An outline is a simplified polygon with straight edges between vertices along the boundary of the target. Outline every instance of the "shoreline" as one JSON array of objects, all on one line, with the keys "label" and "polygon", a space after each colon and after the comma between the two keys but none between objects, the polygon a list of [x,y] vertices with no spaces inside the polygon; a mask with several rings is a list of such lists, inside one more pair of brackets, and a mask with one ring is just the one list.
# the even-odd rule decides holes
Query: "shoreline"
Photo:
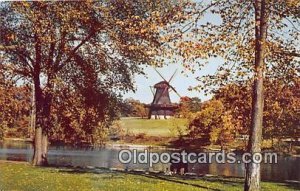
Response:
[{"label": "shoreline", "polygon": [[[129,149],[151,149],[166,150],[171,151],[188,150],[188,148],[176,148],[172,147],[155,145],[147,144],[140,144],[128,143],[124,142],[118,143],[112,141],[108,141],[105,145],[102,146],[105,148],[110,148]],[[33,143],[33,140],[30,138],[3,138],[2,142],[3,141],[11,141],[22,142]],[[205,152],[218,152],[223,151],[219,148],[215,148],[199,147],[199,149],[201,149]],[[285,156],[296,157],[300,157],[300,154],[288,154],[277,152],[279,156]],[[262,152],[276,152],[276,151],[268,149],[263,149]],[[239,150],[235,149],[229,149],[231,153],[232,152],[240,152]],[[87,145],[87,146],[91,147],[95,147],[92,145]],[[81,146],[85,146],[83,145],[78,145]],[[68,145],[70,144],[66,144],[64,145]],[[56,143],[52,144],[55,145],[55,144]]]}]

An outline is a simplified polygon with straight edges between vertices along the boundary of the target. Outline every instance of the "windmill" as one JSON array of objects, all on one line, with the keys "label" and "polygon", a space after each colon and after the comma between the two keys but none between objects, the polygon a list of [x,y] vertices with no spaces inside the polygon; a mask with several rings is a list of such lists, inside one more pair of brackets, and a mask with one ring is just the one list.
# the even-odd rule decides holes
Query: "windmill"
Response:
[{"label": "windmill", "polygon": [[150,119],[152,118],[159,119],[163,118],[166,119],[169,117],[174,115],[174,110],[178,108],[178,105],[171,102],[169,92],[173,91],[180,97],[181,97],[174,87],[170,84],[171,81],[174,77],[177,71],[178,70],[176,70],[168,81],[155,69],[155,70],[158,74],[158,75],[164,80],[152,86],[150,86],[151,91],[153,95],[153,100],[151,104],[147,104],[146,107],[149,108],[149,112],[148,117]]}]

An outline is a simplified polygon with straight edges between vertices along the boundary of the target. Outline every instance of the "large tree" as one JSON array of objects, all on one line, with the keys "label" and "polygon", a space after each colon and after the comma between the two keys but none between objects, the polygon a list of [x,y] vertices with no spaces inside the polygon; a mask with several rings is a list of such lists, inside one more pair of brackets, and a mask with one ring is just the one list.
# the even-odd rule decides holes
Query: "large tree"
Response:
[{"label": "large tree", "polygon": [[[33,165],[47,165],[47,158],[48,136],[51,131],[51,120],[50,116],[53,102],[55,98],[55,91],[61,81],[71,89],[76,90],[84,97],[84,102],[88,106],[96,102],[100,106],[105,106],[106,99],[101,100],[101,95],[107,99],[114,92],[133,90],[132,78],[133,74],[141,72],[140,65],[154,62],[155,58],[160,52],[160,28],[164,26],[173,20],[177,21],[182,18],[181,13],[181,5],[175,2],[154,0],[149,2],[134,0],[110,0],[112,1],[74,2],[27,2],[1,3],[1,25],[0,30],[1,34],[0,45],[2,69],[13,76],[22,78],[23,82],[32,83],[35,91],[36,115]],[[103,116],[109,114],[104,112]]]},{"label": "large tree", "polygon": [[[185,42],[179,41],[171,45],[179,47],[178,54],[182,56],[184,61],[183,65],[187,68],[193,71],[197,71],[192,63],[198,63],[201,69],[206,64],[205,60],[214,57],[218,57],[223,59],[224,63],[220,65],[215,74],[199,77],[200,84],[198,88],[204,90],[209,86],[214,88],[218,88],[229,82],[238,81],[245,81],[252,80],[253,85],[252,102],[250,133],[250,138],[248,151],[253,154],[261,152],[262,127],[264,100],[264,87],[263,83],[265,76],[272,77],[278,76],[278,71],[290,70],[286,78],[293,78],[299,75],[299,70],[300,42],[300,20],[299,9],[300,3],[296,0],[282,0],[278,1],[272,0],[254,0],[250,1],[230,0],[215,0],[210,1],[203,1],[197,5],[193,19],[186,23],[181,30]],[[260,186],[260,165],[253,162],[247,165],[245,186],[245,190],[259,190]],[[208,17],[212,19],[204,19]]]}]

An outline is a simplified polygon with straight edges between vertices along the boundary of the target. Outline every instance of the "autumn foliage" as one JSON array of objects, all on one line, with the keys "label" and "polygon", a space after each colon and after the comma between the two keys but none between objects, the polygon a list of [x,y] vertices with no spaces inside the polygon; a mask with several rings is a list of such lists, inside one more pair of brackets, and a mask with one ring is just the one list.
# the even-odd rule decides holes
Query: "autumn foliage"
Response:
[{"label": "autumn foliage", "polygon": [[[219,144],[224,145],[232,143],[234,138],[241,137],[241,135],[249,135],[249,128],[251,121],[251,95],[252,91],[251,86],[251,82],[248,83],[234,84],[227,85],[215,91],[214,99],[203,103],[201,110],[195,114],[189,124],[189,134],[193,139],[201,138],[203,144]],[[289,138],[296,140],[300,137],[299,120],[300,122],[299,107],[300,103],[299,92],[299,80],[296,79],[285,85],[282,81],[276,80],[267,80],[265,83],[265,109],[263,115],[263,139],[276,140]]]},{"label": "autumn foliage", "polygon": [[0,140],[4,137],[29,137],[31,132],[30,125],[30,116],[31,110],[29,88],[26,86],[16,86],[12,83],[8,82],[4,84],[0,83]]}]

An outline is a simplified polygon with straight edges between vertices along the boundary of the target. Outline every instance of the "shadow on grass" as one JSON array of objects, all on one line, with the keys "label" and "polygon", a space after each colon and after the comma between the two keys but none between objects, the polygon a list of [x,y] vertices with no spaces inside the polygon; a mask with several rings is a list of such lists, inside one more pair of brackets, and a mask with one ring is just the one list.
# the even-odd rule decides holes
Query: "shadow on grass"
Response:
[{"label": "shadow on grass", "polygon": [[138,174],[130,172],[129,174],[131,174],[143,176],[149,178],[156,179],[160,180],[167,181],[174,183],[186,185],[195,187],[200,188],[202,188],[215,191],[220,191],[220,189],[211,188],[204,186],[192,183],[181,181],[184,180],[188,180],[188,178],[182,179],[177,178],[179,177],[174,177],[172,178],[168,176],[157,175],[153,174]]},{"label": "shadow on grass", "polygon": [[[97,174],[108,175],[100,178],[103,179],[125,178],[119,175],[122,175],[120,174],[127,175],[131,175],[158,180],[166,181],[174,183],[179,184],[196,187],[199,188],[208,189],[206,190],[220,191],[220,189],[212,188],[207,187],[207,186],[195,184],[195,183],[186,182],[183,180],[194,180],[194,179],[186,177],[172,176],[165,176],[161,174],[153,173],[146,174],[141,172],[127,171],[112,171],[104,168],[100,168],[90,169],[78,167],[56,167],[54,168],[59,168],[58,172],[64,173],[79,174],[92,173]],[[55,167],[53,166],[51,167],[44,167],[46,168],[50,168]],[[93,180],[97,180],[96,178]]]},{"label": "shadow on grass", "polygon": [[[64,167],[56,166],[43,167],[45,168],[49,168],[53,169],[54,168],[58,169],[58,172],[64,173],[77,174],[83,174],[88,173],[105,175],[98,178],[93,177],[93,180],[106,179],[121,179],[125,177],[121,175],[135,175],[133,176],[148,178],[158,180],[166,181],[178,184],[186,185],[209,190],[218,191],[225,190],[219,188],[218,185],[212,185],[209,187],[204,184],[207,183],[216,183],[233,187],[243,187],[243,183],[244,179],[236,177],[230,177],[216,176],[212,177],[188,176],[178,176],[180,175],[172,176],[167,176],[161,173],[155,173],[147,172],[149,173],[142,172],[132,171],[110,170],[106,168],[90,168],[74,167],[68,166]],[[285,187],[289,189],[298,190],[300,189],[300,183],[274,182],[276,181],[265,181],[263,182],[273,183]],[[198,181],[196,180],[203,181],[198,184],[194,182],[189,181]],[[265,188],[264,184],[262,188]]]}]

